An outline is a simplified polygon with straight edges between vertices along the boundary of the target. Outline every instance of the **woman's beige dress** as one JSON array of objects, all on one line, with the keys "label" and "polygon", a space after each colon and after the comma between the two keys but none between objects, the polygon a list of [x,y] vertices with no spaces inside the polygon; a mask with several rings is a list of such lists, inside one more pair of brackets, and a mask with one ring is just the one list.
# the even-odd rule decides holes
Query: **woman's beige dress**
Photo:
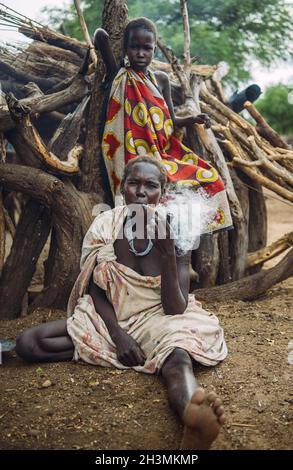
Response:
[{"label": "woman's beige dress", "polygon": [[69,300],[67,328],[75,347],[74,360],[81,360],[96,365],[126,369],[117,359],[116,348],[100,315],[95,310],[92,298],[86,293],[92,272],[95,283],[104,290],[109,301],[113,306],[120,326],[137,341],[147,356],[144,366],[132,367],[136,370],[147,373],[157,373],[167,358],[175,348],[185,349],[195,361],[207,366],[215,365],[227,356],[227,350],[222,329],[215,315],[204,310],[191,294],[189,295],[188,306],[183,314],[173,315],[165,315],[161,303],[161,277],[143,276],[128,267],[117,262],[113,245],[122,226],[127,210],[126,206],[120,206],[97,216],[85,237],[82,250],[81,265],[81,272],[74,286]]}]

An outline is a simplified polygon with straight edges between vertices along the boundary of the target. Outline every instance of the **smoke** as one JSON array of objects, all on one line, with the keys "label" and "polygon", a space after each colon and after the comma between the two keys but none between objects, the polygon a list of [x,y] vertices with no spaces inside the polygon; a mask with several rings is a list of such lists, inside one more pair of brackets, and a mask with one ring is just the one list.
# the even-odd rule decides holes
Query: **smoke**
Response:
[{"label": "smoke", "polygon": [[169,213],[170,219],[170,224],[174,235],[176,249],[179,255],[184,255],[190,250],[197,249],[200,243],[200,237],[202,233],[207,233],[207,228],[214,218],[215,214],[215,209],[205,191],[201,187],[196,191],[187,188],[183,188],[179,190],[169,191],[160,204],[156,206],[156,211],[165,219]]}]

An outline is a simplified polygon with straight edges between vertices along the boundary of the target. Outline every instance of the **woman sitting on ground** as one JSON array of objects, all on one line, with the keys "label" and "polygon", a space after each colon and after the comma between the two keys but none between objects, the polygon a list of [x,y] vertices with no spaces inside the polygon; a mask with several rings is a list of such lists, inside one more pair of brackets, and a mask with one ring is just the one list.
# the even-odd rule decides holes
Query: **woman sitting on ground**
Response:
[{"label": "woman sitting on ground", "polygon": [[[48,323],[30,329],[22,333],[17,340],[17,352],[24,360],[39,362],[81,360],[91,364],[122,369],[132,368],[139,372],[161,374],[166,384],[170,404],[185,425],[180,449],[208,449],[216,437],[224,420],[224,412],[221,401],[214,392],[207,392],[198,386],[192,366],[197,363],[207,366],[216,365],[226,357],[227,351],[222,330],[215,316],[205,311],[189,292],[189,271],[190,253],[178,257],[169,221],[158,215],[150,206],[158,204],[164,194],[167,181],[166,170],[155,158],[147,156],[131,160],[125,168],[122,184],[122,190],[125,204],[103,213],[96,217],[85,237],[82,250],[81,271],[71,294],[68,307],[69,318]],[[148,237],[144,221],[142,239],[135,238],[133,228],[129,226],[129,207],[141,209],[145,215],[157,215],[151,220],[158,230],[163,223],[166,227],[166,238]]]}]

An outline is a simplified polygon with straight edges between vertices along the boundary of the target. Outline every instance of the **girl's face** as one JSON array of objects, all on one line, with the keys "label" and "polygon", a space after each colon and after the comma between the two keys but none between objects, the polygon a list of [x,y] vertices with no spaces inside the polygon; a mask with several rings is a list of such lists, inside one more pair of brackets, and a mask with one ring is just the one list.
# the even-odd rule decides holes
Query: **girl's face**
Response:
[{"label": "girl's face", "polygon": [[153,33],[142,28],[136,28],[131,30],[129,36],[126,50],[129,60],[131,66],[134,70],[139,71],[145,73],[152,60],[154,56],[155,46],[154,35]]},{"label": "girl's face", "polygon": [[123,193],[126,205],[133,204],[158,204],[162,194],[159,169],[153,164],[145,162],[140,162],[133,165],[125,181],[123,189]]}]

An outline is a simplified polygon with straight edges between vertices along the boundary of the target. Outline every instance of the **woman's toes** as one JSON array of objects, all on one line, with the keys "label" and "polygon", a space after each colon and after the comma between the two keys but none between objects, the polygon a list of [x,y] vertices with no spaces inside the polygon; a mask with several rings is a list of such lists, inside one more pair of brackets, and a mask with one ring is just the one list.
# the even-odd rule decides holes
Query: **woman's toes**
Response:
[{"label": "woman's toes", "polygon": [[219,397],[214,401],[213,405],[215,409],[222,405],[222,401]]},{"label": "woman's toes", "polygon": [[223,406],[218,406],[220,407],[215,408],[215,414],[219,417],[224,413],[224,409]]},{"label": "woman's toes", "polygon": [[215,392],[209,392],[207,396],[207,400],[209,403],[209,404],[213,405],[215,401],[217,398],[217,396]]},{"label": "woman's toes", "polygon": [[219,416],[218,417],[218,421],[220,425],[223,425],[225,423],[226,419],[226,417],[224,413]]},{"label": "woman's toes", "polygon": [[205,391],[204,389],[200,387],[194,393],[191,399],[191,403],[200,405],[204,400],[205,398]]}]

